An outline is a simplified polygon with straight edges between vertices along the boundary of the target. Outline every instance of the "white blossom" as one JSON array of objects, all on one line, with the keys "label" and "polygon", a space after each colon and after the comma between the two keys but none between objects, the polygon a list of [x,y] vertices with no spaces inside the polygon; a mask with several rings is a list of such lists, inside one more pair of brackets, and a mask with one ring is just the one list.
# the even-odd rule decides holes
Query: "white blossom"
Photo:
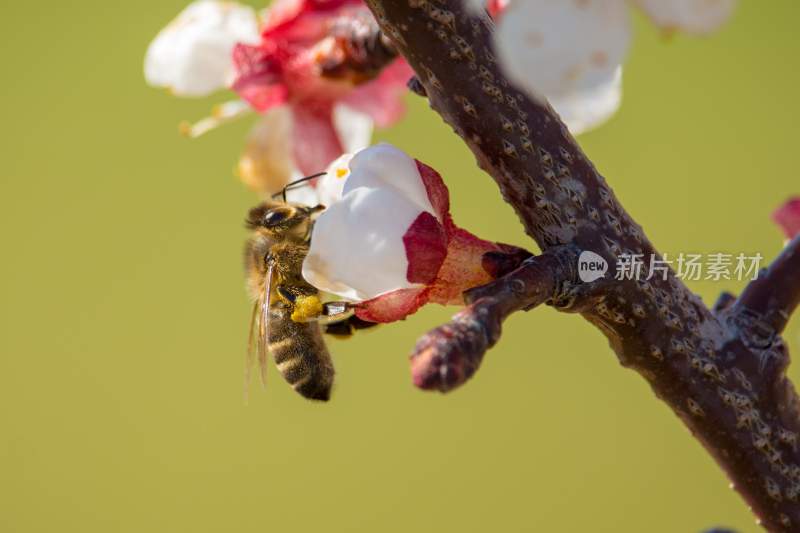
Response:
[{"label": "white blossom", "polygon": [[303,277],[318,288],[352,301],[363,301],[394,290],[420,286],[407,280],[408,262],[403,237],[417,218],[424,212],[434,213],[414,160],[400,150],[388,144],[379,144],[358,153],[349,160],[349,173],[341,175],[341,158],[323,179],[334,183],[343,181],[341,198],[330,205],[317,219],[313,231],[310,250],[303,266]]},{"label": "white blossom", "polygon": [[454,224],[449,209],[449,193],[439,173],[389,144],[378,144],[351,155],[347,153],[335,161],[316,186],[327,207],[319,216],[312,231],[310,249],[302,269],[304,278],[319,289],[356,303],[356,315],[365,320],[375,322],[391,322],[402,319],[428,303],[463,304],[463,294],[466,289],[484,284],[495,278],[499,264],[494,258],[508,253],[516,257],[526,252],[516,248],[483,240]]},{"label": "white blossom", "polygon": [[229,85],[233,72],[232,51],[237,42],[257,43],[259,39],[257,16],[251,7],[232,2],[209,0],[199,0],[189,5],[157,35],[147,50],[144,68],[146,81],[154,86],[167,88],[178,96],[204,96]]}]

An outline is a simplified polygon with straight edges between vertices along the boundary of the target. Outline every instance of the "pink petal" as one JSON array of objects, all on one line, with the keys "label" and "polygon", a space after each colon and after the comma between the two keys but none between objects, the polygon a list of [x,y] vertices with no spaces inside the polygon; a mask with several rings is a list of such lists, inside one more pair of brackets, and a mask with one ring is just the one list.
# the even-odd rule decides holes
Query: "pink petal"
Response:
[{"label": "pink petal", "polygon": [[233,59],[237,75],[231,88],[258,111],[263,112],[275,106],[286,102],[288,95],[288,89],[281,82],[281,67],[272,55],[260,46],[252,46],[240,43],[236,45],[233,51]]},{"label": "pink petal", "polygon": [[407,90],[406,84],[414,72],[403,58],[398,58],[392,64],[385,68],[377,78],[357,87],[346,97],[342,101],[352,108],[370,115],[378,127],[387,127],[399,120],[405,112],[405,107],[403,98]]},{"label": "pink petal", "polygon": [[333,123],[332,115],[333,103],[329,102],[299,102],[291,106],[294,117],[292,132],[292,148],[297,167],[305,176],[324,171],[329,164],[340,156],[344,150]]},{"label": "pink petal", "polygon": [[388,323],[401,320],[414,313],[428,301],[428,288],[415,289],[401,289],[387,293],[358,304],[355,313],[357,317],[371,322]]},{"label": "pink petal", "polygon": [[343,8],[350,5],[357,6],[363,6],[363,0],[277,0],[270,5],[266,14],[266,18],[262,31],[262,35],[265,40],[275,39],[292,40],[315,40],[321,38],[325,31],[326,23]]},{"label": "pink petal", "polygon": [[800,235],[800,197],[795,197],[786,202],[783,206],[773,213],[773,220],[781,227],[788,238],[791,239]]},{"label": "pink petal", "polygon": [[444,229],[435,216],[427,212],[422,212],[412,224],[402,238],[408,263],[408,267],[406,277],[409,282],[428,284],[434,281],[447,254],[446,237]]},{"label": "pink petal", "polygon": [[497,19],[501,15],[503,10],[508,6],[508,0],[489,0],[487,3],[486,8],[490,15],[493,19]]},{"label": "pink petal", "polygon": [[262,29],[266,33],[289,23],[300,15],[308,4],[307,0],[274,0],[266,11]]}]

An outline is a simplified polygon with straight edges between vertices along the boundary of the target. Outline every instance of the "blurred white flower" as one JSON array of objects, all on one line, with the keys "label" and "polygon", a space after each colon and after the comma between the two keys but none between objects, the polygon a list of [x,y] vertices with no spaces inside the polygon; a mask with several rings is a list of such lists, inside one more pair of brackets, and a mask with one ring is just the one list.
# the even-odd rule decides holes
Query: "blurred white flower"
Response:
[{"label": "blurred white flower", "polygon": [[482,240],[453,224],[449,211],[449,193],[438,173],[389,144],[379,144],[336,160],[317,186],[321,195],[327,197],[329,205],[316,221],[312,232],[310,249],[303,266],[303,277],[319,289],[359,304],[356,313],[363,319],[378,322],[390,322],[403,318],[428,302],[444,304],[461,303],[463,290],[488,282],[496,273],[492,260],[486,257],[487,252],[517,254],[519,249]]},{"label": "blurred white flower", "polygon": [[567,92],[561,95],[551,97],[549,101],[573,134],[578,134],[589,130],[607,121],[620,107],[622,95],[622,67],[618,67],[605,79],[600,79],[594,86]]},{"label": "blurred white flower", "polygon": [[572,132],[577,134],[597,126],[609,118],[617,109],[621,100],[621,66],[627,52],[631,36],[628,5],[640,7],[665,32],[680,30],[696,34],[709,33],[726,21],[735,6],[735,0],[491,0],[465,0],[471,8],[486,7],[497,20],[496,44],[498,56],[507,75],[532,96],[546,98],[560,115]]},{"label": "blurred white flower", "polygon": [[638,5],[651,19],[655,24],[667,31],[679,30],[698,35],[707,34],[715,30],[729,18],[736,4],[736,0],[633,0],[634,4]]},{"label": "blurred white flower", "polygon": [[253,8],[233,2],[209,0],[200,0],[191,4],[157,35],[147,50],[144,67],[146,80],[150,85],[167,88],[178,96],[205,96],[217,90],[228,87],[234,74],[232,51],[237,42],[257,43],[259,39],[257,16]]}]

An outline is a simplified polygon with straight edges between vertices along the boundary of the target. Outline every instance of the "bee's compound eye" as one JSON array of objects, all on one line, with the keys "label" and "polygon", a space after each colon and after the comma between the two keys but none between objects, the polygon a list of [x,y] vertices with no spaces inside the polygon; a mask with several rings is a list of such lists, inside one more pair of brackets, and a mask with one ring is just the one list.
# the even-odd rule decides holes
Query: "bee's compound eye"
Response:
[{"label": "bee's compound eye", "polygon": [[265,214],[263,220],[263,224],[268,227],[277,225],[286,220],[290,214],[289,210],[283,209],[272,209]]}]

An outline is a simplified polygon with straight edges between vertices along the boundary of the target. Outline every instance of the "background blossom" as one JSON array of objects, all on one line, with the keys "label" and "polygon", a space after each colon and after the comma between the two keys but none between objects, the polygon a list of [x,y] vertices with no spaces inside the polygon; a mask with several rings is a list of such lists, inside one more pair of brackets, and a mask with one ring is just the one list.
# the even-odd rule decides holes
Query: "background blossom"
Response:
[{"label": "background blossom", "polygon": [[783,231],[789,240],[800,234],[800,197],[796,197],[789,200],[773,214],[773,218]]},{"label": "background blossom", "polygon": [[148,49],[145,61],[145,78],[151,85],[169,88],[177,96],[204,96],[218,89],[231,88],[243,99],[218,105],[211,117],[181,128],[188,136],[196,136],[254,110],[264,115],[249,134],[238,168],[242,181],[262,194],[272,194],[293,179],[320,171],[343,152],[359,150],[369,144],[374,124],[383,127],[395,123],[404,113],[403,97],[406,83],[412,72],[403,59],[396,59],[372,79],[336,79],[323,76],[322,66],[329,54],[336,54],[335,41],[330,34],[334,26],[358,17],[372,17],[362,0],[276,0],[263,13],[263,23],[259,31],[255,12],[252,8],[232,2],[201,0],[190,5],[156,37]]},{"label": "background blossom", "polygon": [[[334,116],[340,106],[367,115],[377,125],[387,126],[399,119],[404,110],[402,99],[406,83],[412,73],[404,60],[398,58],[381,72],[376,79],[359,84],[349,80],[327,78],[321,74],[321,67],[333,42],[329,35],[332,26],[345,17],[371,16],[361,0],[346,0],[326,2],[280,0],[271,6],[259,45],[239,44],[233,52],[237,75],[233,88],[259,112],[265,112],[277,106],[286,105],[291,111],[292,123],[291,127],[293,160],[301,173],[310,174],[320,171],[346,150],[347,141],[335,125]],[[366,123],[362,120],[360,130],[353,135],[364,137],[362,132]]]},{"label": "background blossom", "polygon": [[475,8],[487,7],[497,21],[496,44],[499,58],[507,74],[531,95],[547,98],[574,134],[581,133],[604,122],[618,109],[621,99],[621,66],[626,56],[631,38],[628,6],[638,7],[667,34],[679,30],[695,34],[705,34],[717,29],[731,15],[736,0],[505,0],[486,3],[481,0],[468,2]]}]

